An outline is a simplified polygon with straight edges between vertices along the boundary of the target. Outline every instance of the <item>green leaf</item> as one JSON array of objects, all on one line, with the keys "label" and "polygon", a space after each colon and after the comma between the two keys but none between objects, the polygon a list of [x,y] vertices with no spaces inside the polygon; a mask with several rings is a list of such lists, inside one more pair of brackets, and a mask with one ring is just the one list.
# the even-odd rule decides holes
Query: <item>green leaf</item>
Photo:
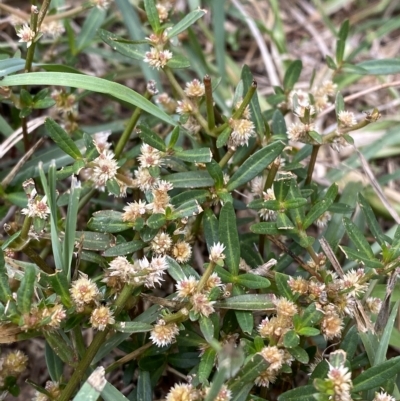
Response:
[{"label": "green leaf", "polygon": [[345,20],[341,26],[338,36],[338,39],[336,45],[336,61],[338,65],[342,65],[343,59],[345,48],[346,40],[348,35],[349,29],[349,20]]},{"label": "green leaf", "polygon": [[300,338],[298,334],[296,334],[296,332],[292,330],[288,330],[284,335],[283,339],[283,343],[286,348],[293,348],[298,346],[300,342]]},{"label": "green leaf", "polygon": [[6,268],[5,265],[4,253],[2,249],[0,249],[0,301],[5,305],[12,297],[12,293],[9,285],[9,281]]},{"label": "green leaf", "polygon": [[108,80],[92,76],[69,73],[43,72],[36,72],[9,76],[5,77],[2,81],[2,85],[7,86],[36,85],[60,85],[60,82],[64,86],[84,89],[95,92],[107,94],[133,105],[169,124],[175,126],[176,122],[158,107],[141,95],[125,86]]},{"label": "green leaf", "polygon": [[159,33],[161,28],[159,16],[154,0],[144,0],[144,5],[148,20],[151,26],[154,33],[157,34]]},{"label": "green leaf", "polygon": [[69,282],[71,275],[71,265],[72,259],[75,243],[75,236],[77,221],[79,202],[81,188],[80,184],[74,176],[71,181],[71,186],[69,196],[68,206],[65,227],[65,232],[62,252],[64,261],[63,268],[64,266],[64,271]]},{"label": "green leaf", "polygon": [[187,279],[186,275],[181,266],[172,258],[168,256],[166,256],[166,260],[169,267],[168,268],[168,272],[172,278],[176,281],[180,281],[186,279]]},{"label": "green leaf", "polygon": [[231,297],[215,303],[215,307],[222,309],[248,310],[252,311],[259,310],[263,311],[276,309],[272,301],[270,296],[266,294],[244,294]]},{"label": "green leaf", "polygon": [[124,333],[131,333],[129,334],[135,333],[150,332],[153,328],[153,326],[149,324],[141,322],[120,321],[115,323],[112,326],[115,330]]},{"label": "green leaf", "polygon": [[209,164],[207,164],[207,170],[214,181],[216,190],[217,189],[221,189],[222,188],[224,184],[223,179],[223,172],[221,168],[218,163],[214,160],[211,160]]},{"label": "green leaf", "polygon": [[[121,392],[108,382],[106,382],[106,384],[104,388],[101,393],[101,398],[105,401],[129,401]],[[86,398],[85,400],[81,400],[83,401],[87,401]],[[96,400],[98,399],[97,397]]]},{"label": "green leaf", "polygon": [[296,60],[292,62],[291,63],[287,69],[284,76],[283,84],[285,91],[285,92],[289,92],[292,90],[299,79],[302,69],[302,64],[301,60]]},{"label": "green leaf", "polygon": [[315,401],[314,394],[317,394],[317,390],[311,385],[307,385],[305,386],[301,386],[297,388],[287,391],[283,393],[278,397],[278,401]]},{"label": "green leaf", "polygon": [[381,261],[376,258],[375,257],[371,258],[364,253],[360,252],[349,247],[339,245],[340,249],[341,249],[348,259],[361,263],[368,267],[380,269],[384,267],[384,265]]},{"label": "green leaf", "polygon": [[113,235],[87,231],[77,231],[75,234],[75,241],[79,241],[83,240],[82,247],[87,250],[98,251],[102,251],[111,246],[115,244],[115,238]]},{"label": "green leaf", "polygon": [[290,219],[285,213],[279,212],[277,214],[276,223],[276,227],[281,230],[291,230],[295,228],[293,223]]},{"label": "green leaf", "polygon": [[183,161],[195,163],[210,163],[210,162],[212,158],[212,154],[210,148],[196,148],[198,149],[184,150],[176,150],[175,152],[175,156],[181,160]]},{"label": "green leaf", "polygon": [[48,343],[45,343],[45,355],[46,365],[49,372],[50,377],[52,381],[56,382],[60,381],[62,374],[63,376],[64,365],[63,361],[58,357]]},{"label": "green leaf", "polygon": [[89,220],[88,225],[89,228],[95,231],[111,233],[115,233],[119,232],[124,231],[132,227],[132,223],[124,222],[122,219],[122,213],[120,212],[109,210],[104,210],[97,212],[93,213],[93,217]]},{"label": "green leaf", "polygon": [[254,289],[258,289],[267,288],[270,286],[270,282],[267,278],[257,275],[250,273],[245,273],[232,278],[235,280],[232,282],[242,285],[247,288]]},{"label": "green leaf", "polygon": [[372,365],[378,365],[385,361],[387,354],[389,343],[394,326],[395,321],[399,307],[400,301],[397,301],[393,306],[392,310],[389,317],[382,335],[379,342],[378,348],[375,355],[375,359]]},{"label": "green leaf", "polygon": [[144,248],[146,245],[143,241],[139,240],[132,240],[132,241],[119,244],[106,249],[103,254],[103,256],[107,257],[111,257],[120,256],[131,254],[139,250]]},{"label": "green leaf", "polygon": [[[94,372],[90,375],[72,401],[93,401],[97,400],[100,396],[107,382],[105,378],[105,372],[103,367],[97,367]],[[116,397],[114,401],[119,401]]]},{"label": "green leaf", "polygon": [[252,331],[254,326],[254,320],[252,312],[248,311],[239,310],[235,310],[235,315],[240,327],[240,328],[244,333],[251,334]]},{"label": "green leaf", "polygon": [[97,33],[102,40],[116,51],[121,54],[127,57],[138,60],[142,61],[145,57],[145,52],[141,49],[140,49],[138,45],[134,44],[124,43],[125,39],[112,33],[102,29],[99,29]]},{"label": "green leaf", "polygon": [[345,337],[344,338],[341,343],[341,349],[346,352],[348,360],[352,360],[357,349],[359,342],[358,330],[356,325],[353,325],[347,332]]},{"label": "green leaf", "polygon": [[167,219],[170,220],[174,220],[186,217],[190,217],[195,216],[203,211],[201,207],[197,201],[192,199],[182,204],[174,210],[173,211],[170,215],[167,215]]},{"label": "green leaf", "polygon": [[43,165],[40,161],[38,168],[43,188],[47,197],[47,202],[50,209],[51,238],[52,249],[55,262],[56,269],[60,270],[64,270],[62,254],[61,245],[59,239],[57,222],[58,218],[57,219],[56,188],[56,169],[55,162],[56,161],[52,160],[49,169],[49,185],[47,184],[47,180],[43,170]]},{"label": "green leaf", "polygon": [[377,388],[383,384],[388,380],[394,377],[400,372],[400,356],[398,356],[380,364],[372,367],[367,370],[363,372],[357,377],[353,381],[353,387],[352,392],[355,393],[372,389]]},{"label": "green leaf", "polygon": [[239,270],[240,252],[240,246],[238,233],[237,228],[235,211],[232,203],[228,202],[229,203],[225,203],[221,210],[219,220],[219,229],[220,241],[224,244],[225,248],[224,252],[225,256],[225,263],[229,270],[232,274],[237,275]]},{"label": "green leaf", "polygon": [[150,228],[154,229],[158,229],[162,227],[166,222],[166,218],[164,214],[158,213],[154,213],[156,214],[152,214],[147,220],[146,223]]},{"label": "green leaf", "polygon": [[42,331],[46,341],[53,350],[58,357],[65,363],[70,366],[75,367],[78,358],[74,350],[71,346],[67,344],[63,337],[56,331]]},{"label": "green leaf", "polygon": [[76,39],[75,52],[77,54],[83,49],[89,45],[96,35],[98,29],[100,28],[104,21],[106,16],[106,11],[97,7],[93,7],[90,11]]},{"label": "green leaf", "polygon": [[198,171],[193,171],[178,173],[171,174],[163,176],[163,179],[168,181],[172,183],[175,188],[195,188],[208,187],[213,186],[214,182],[208,172],[200,170]]},{"label": "green leaf", "polygon": [[278,288],[279,294],[281,297],[285,297],[287,299],[291,301],[294,299],[294,295],[288,283],[289,278],[290,277],[285,274],[276,271],[275,276],[275,281]]},{"label": "green leaf", "polygon": [[232,131],[232,128],[228,127],[227,127],[220,133],[217,139],[216,145],[218,149],[222,147],[226,144],[229,139],[230,135]]},{"label": "green leaf", "polygon": [[335,102],[335,106],[336,116],[338,119],[339,112],[344,111],[345,109],[345,104],[343,96],[340,92],[337,92]]},{"label": "green leaf", "polygon": [[17,292],[17,306],[19,311],[23,314],[29,313],[31,307],[32,299],[34,293],[34,289],[36,277],[36,272],[35,268],[31,265],[27,265],[25,269],[24,275]]},{"label": "green leaf", "polygon": [[333,57],[331,57],[327,55],[326,56],[326,62],[329,69],[336,70],[337,68],[336,64],[332,58]]},{"label": "green leaf", "polygon": [[298,346],[296,347],[287,349],[289,352],[295,359],[304,364],[308,364],[309,362],[309,356],[305,350],[302,347]]},{"label": "green leaf", "polygon": [[20,58],[6,58],[8,59],[0,60],[0,77],[2,77],[25,68],[25,60]]},{"label": "green leaf", "polygon": [[317,329],[312,327],[304,327],[299,330],[297,330],[297,334],[301,335],[302,336],[309,337],[316,336],[320,334],[320,330]]},{"label": "green leaf", "polygon": [[287,130],[286,123],[283,115],[280,110],[276,109],[273,114],[272,117],[271,129],[273,134],[276,135],[284,134],[286,137]]},{"label": "green leaf", "polygon": [[314,131],[309,131],[308,134],[317,144],[323,144],[323,138],[318,132]]},{"label": "green leaf", "polygon": [[212,348],[207,348],[201,358],[199,365],[198,372],[199,382],[203,384],[207,381],[213,369],[215,361],[216,355],[216,351]]},{"label": "green leaf", "polygon": [[284,142],[277,141],[259,150],[249,157],[238,169],[232,176],[229,181],[227,185],[227,190],[232,191],[242,185],[249,182],[266,168],[272,162],[278,157],[285,146]]},{"label": "green leaf", "polygon": [[262,223],[257,223],[253,224],[250,228],[251,232],[257,234],[278,235],[282,233],[277,227],[275,222],[260,222]]},{"label": "green leaf", "polygon": [[336,198],[338,192],[338,188],[337,184],[333,184],[328,190],[324,199],[315,203],[306,216],[304,220],[302,225],[304,230],[308,228],[312,224],[330,208]]},{"label": "green leaf", "polygon": [[[264,121],[262,115],[257,92],[255,92],[251,99],[250,104],[251,119],[254,123],[256,127],[256,131],[259,137],[263,139],[265,127]],[[241,73],[241,78],[243,82],[243,92],[246,93],[252,84],[254,78],[248,65],[243,65]]]},{"label": "green leaf", "polygon": [[207,208],[204,212],[203,221],[204,236],[206,241],[208,250],[215,244],[219,243],[219,223],[217,218],[211,209]]},{"label": "green leaf", "polygon": [[205,339],[208,343],[211,343],[214,339],[214,326],[210,318],[202,316],[201,316],[199,320],[200,329]]},{"label": "green leaf", "polygon": [[372,234],[378,243],[382,246],[386,246],[386,241],[385,237],[383,233],[372,209],[368,202],[361,193],[358,196],[358,200],[362,211],[366,219],[369,228]]},{"label": "green leaf", "polygon": [[151,383],[150,372],[148,371],[144,371],[140,369],[139,371],[139,375],[137,385],[137,400],[140,401],[151,401],[153,400],[152,393],[152,388]]},{"label": "green leaf", "polygon": [[387,59],[377,59],[364,61],[355,65],[362,68],[366,71],[366,75],[387,75],[400,73],[400,58],[391,58]]},{"label": "green leaf", "polygon": [[[57,271],[57,272],[53,274],[47,275],[47,279],[55,293],[60,296],[62,304],[67,308],[71,308],[72,304],[69,291],[69,280],[67,277],[66,273],[61,271]],[[46,273],[40,273],[43,275]]]},{"label": "green leaf", "polygon": [[242,387],[248,383],[252,383],[260,374],[268,368],[268,363],[260,354],[256,354],[242,367],[236,377],[229,382],[229,387],[232,392],[233,396],[241,391]]},{"label": "green leaf", "polygon": [[167,147],[163,140],[145,124],[140,124],[138,127],[140,131],[139,133],[139,137],[146,143],[156,149],[160,151],[165,152],[167,148]]},{"label": "green leaf", "polygon": [[190,66],[190,60],[185,57],[181,55],[175,55],[167,62],[166,66],[172,69],[180,69],[189,68]]},{"label": "green leaf", "polygon": [[184,31],[192,25],[200,18],[204,15],[205,15],[207,11],[202,9],[198,9],[194,11],[193,11],[188,14],[182,19],[177,23],[173,25],[171,29],[167,31],[167,38],[172,38],[176,36],[180,33]]},{"label": "green leaf", "polygon": [[343,220],[343,224],[349,237],[354,244],[357,251],[364,254],[372,259],[374,258],[374,254],[371,248],[362,231],[348,218],[344,217]]},{"label": "green leaf", "polygon": [[302,328],[306,328],[311,327],[316,324],[320,322],[320,321],[324,315],[325,314],[321,311],[317,309],[315,304],[311,304],[304,310],[303,314],[300,319],[300,325],[295,329],[297,330],[301,330]]},{"label": "green leaf", "polygon": [[120,187],[116,179],[108,179],[106,182],[106,186],[108,193],[114,195],[115,197],[119,197],[120,195]]},{"label": "green leaf", "polygon": [[176,207],[190,200],[197,200],[199,204],[201,204],[205,202],[210,195],[210,191],[202,189],[197,189],[199,190],[186,190],[175,196],[171,198],[171,203]]}]

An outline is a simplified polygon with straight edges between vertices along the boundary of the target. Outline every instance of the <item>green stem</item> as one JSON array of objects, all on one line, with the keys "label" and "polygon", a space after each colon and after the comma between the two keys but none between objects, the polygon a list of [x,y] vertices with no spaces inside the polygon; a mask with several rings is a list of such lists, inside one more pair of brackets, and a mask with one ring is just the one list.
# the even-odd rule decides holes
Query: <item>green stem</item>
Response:
[{"label": "green stem", "polygon": [[254,79],[238,109],[236,110],[232,116],[232,118],[237,119],[241,117],[244,111],[251,101],[252,98],[257,88],[257,83]]},{"label": "green stem", "polygon": [[219,163],[219,165],[221,168],[225,167],[225,166],[234,154],[235,152],[236,151],[230,148],[223,157]]},{"label": "green stem", "polygon": [[305,185],[309,185],[311,182],[314,169],[320,145],[313,145],[312,153],[311,156],[309,166],[307,173],[306,182],[305,180]]},{"label": "green stem", "polygon": [[280,163],[280,161],[279,160],[275,160],[272,164],[268,174],[267,179],[265,183],[264,188],[265,191],[270,188],[272,187],[274,180],[279,169]]},{"label": "green stem", "polygon": [[214,106],[213,96],[212,91],[211,79],[209,75],[206,75],[203,79],[203,81],[205,89],[205,97],[207,114],[208,128],[212,131],[215,127]]},{"label": "green stem", "polygon": [[79,200],[78,209],[78,211],[81,211],[82,209],[93,197],[96,192],[96,190],[97,189],[93,188],[84,196]]},{"label": "green stem", "polygon": [[207,283],[208,280],[214,271],[216,265],[214,262],[210,262],[207,267],[207,268],[201,278],[197,286],[197,292],[201,292]]},{"label": "green stem", "polygon": [[320,260],[318,256],[315,252],[313,248],[310,246],[309,246],[306,248],[311,257],[317,266],[319,266]]},{"label": "green stem", "polygon": [[148,342],[141,347],[123,357],[117,361],[116,361],[110,365],[105,369],[105,373],[108,373],[112,371],[118,367],[135,359],[139,356],[145,351],[153,345],[153,343],[152,342]]},{"label": "green stem", "polygon": [[54,274],[54,269],[48,266],[46,262],[28,245],[22,249],[22,252],[28,256],[38,267],[46,273],[49,274]]},{"label": "green stem", "polygon": [[51,0],[44,0],[42,5],[39,11],[37,27],[38,27],[39,30],[43,21],[46,16],[47,12],[51,2]]},{"label": "green stem", "polygon": [[23,223],[21,230],[21,233],[19,237],[23,242],[27,242],[26,241],[28,238],[29,231],[31,227],[32,223],[32,217],[26,216]]},{"label": "green stem", "polygon": [[[85,376],[86,371],[100,348],[103,344],[111,328],[107,327],[104,331],[99,331],[95,336],[92,342],[83,357],[60,396],[58,401],[69,401],[80,382]],[[132,293],[133,287],[127,283],[115,302],[115,316],[117,316],[121,311]]]},{"label": "green stem", "polygon": [[[117,159],[121,154],[130,137],[133,130],[137,123],[142,111],[140,108],[136,108],[133,113],[128,122],[128,123],[117,144],[114,152]],[[148,101],[150,99],[152,95],[147,91],[146,92],[144,96]]]},{"label": "green stem", "polygon": [[76,351],[80,359],[84,356],[86,349],[86,345],[85,345],[82,333],[81,327],[78,325],[74,327],[73,332],[74,336],[75,344]]}]

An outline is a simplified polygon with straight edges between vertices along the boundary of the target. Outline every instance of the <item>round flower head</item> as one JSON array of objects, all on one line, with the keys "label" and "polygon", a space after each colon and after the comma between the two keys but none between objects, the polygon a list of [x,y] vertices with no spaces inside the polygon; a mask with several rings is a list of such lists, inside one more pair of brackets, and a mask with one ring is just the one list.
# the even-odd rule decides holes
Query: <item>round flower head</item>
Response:
[{"label": "round flower head", "polygon": [[91,304],[89,303],[96,302],[100,298],[100,294],[96,284],[91,281],[86,274],[80,273],[80,279],[73,281],[70,290],[71,297],[76,306],[80,309],[86,304]]},{"label": "round flower head", "polygon": [[215,263],[218,264],[222,264],[224,259],[225,259],[225,255],[224,254],[225,246],[219,242],[218,243],[214,243],[210,250],[210,261]]},{"label": "round flower head", "polygon": [[241,146],[248,145],[248,141],[255,133],[255,127],[253,122],[249,120],[245,119],[230,119],[229,124],[232,129],[231,138],[234,146]]},{"label": "round flower head", "polygon": [[153,47],[152,47],[149,52],[145,52],[145,57],[143,61],[147,63],[154,68],[158,69],[163,68],[166,66],[167,62],[171,59],[173,55],[171,51],[167,50],[158,50],[157,48]]},{"label": "round flower head", "polygon": [[189,97],[200,97],[204,95],[205,91],[204,84],[199,81],[200,80],[194,79],[193,81],[186,83],[185,94]]},{"label": "round flower head", "polygon": [[106,328],[107,325],[114,324],[115,320],[113,316],[113,313],[108,306],[101,306],[95,309],[94,309],[91,315],[90,320],[92,327],[102,331]]},{"label": "round flower head", "polygon": [[23,42],[27,43],[27,47],[30,47],[34,38],[35,38],[35,32],[29,28],[28,24],[24,24],[18,31],[17,34],[20,38],[19,42]]},{"label": "round flower head", "polygon": [[188,261],[190,259],[192,252],[191,246],[186,242],[184,241],[179,241],[173,246],[172,250],[172,254],[175,259],[178,263],[184,263]]},{"label": "round flower head", "polygon": [[181,384],[175,384],[170,390],[166,397],[166,401],[194,401],[198,398],[197,396],[197,392],[193,387],[191,384],[183,384],[179,383]]},{"label": "round flower head", "polygon": [[174,342],[177,334],[179,334],[179,329],[176,323],[171,323],[167,324],[164,320],[160,319],[154,326],[153,330],[151,332],[150,338],[154,344],[160,347],[168,345]]},{"label": "round flower head", "polygon": [[284,351],[275,346],[268,346],[263,348],[260,352],[260,353],[264,358],[266,361],[270,363],[269,370],[277,370],[281,368],[284,360]]}]

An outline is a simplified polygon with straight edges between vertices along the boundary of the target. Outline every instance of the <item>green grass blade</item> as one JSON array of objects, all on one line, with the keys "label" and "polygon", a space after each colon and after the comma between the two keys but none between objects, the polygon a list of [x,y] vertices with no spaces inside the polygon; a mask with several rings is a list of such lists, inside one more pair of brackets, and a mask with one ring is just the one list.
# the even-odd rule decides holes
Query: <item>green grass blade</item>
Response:
[{"label": "green grass blade", "polygon": [[64,86],[84,89],[113,96],[118,99],[122,100],[139,108],[167,123],[171,125],[176,125],[172,118],[152,103],[136,92],[123,85],[109,81],[104,79],[91,76],[67,73],[41,72],[36,73],[22,74],[5,77],[1,84],[5,86],[34,85],[60,85],[60,82]]},{"label": "green grass blade", "polygon": [[81,30],[76,39],[75,52],[78,53],[83,49],[91,44],[92,41],[96,35],[98,30],[102,25],[105,19],[106,15],[106,11],[97,7],[93,7],[86,18]]},{"label": "green grass blade", "polygon": [[63,266],[62,251],[61,246],[58,235],[57,216],[56,193],[56,170],[55,163],[53,160],[49,168],[49,185],[44,172],[42,163],[39,164],[39,172],[43,188],[47,197],[47,202],[50,209],[51,236],[51,240],[55,265],[57,270],[63,270]]}]

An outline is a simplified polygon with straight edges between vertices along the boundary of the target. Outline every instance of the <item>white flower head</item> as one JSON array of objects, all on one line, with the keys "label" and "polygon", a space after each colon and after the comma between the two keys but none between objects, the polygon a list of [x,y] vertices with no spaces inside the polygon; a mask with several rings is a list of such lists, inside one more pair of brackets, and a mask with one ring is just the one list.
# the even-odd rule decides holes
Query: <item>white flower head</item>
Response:
[{"label": "white flower head", "polygon": [[171,51],[167,50],[158,50],[157,48],[153,47],[152,47],[149,52],[146,52],[145,55],[144,62],[149,63],[149,65],[158,70],[161,68],[164,68],[173,55]]},{"label": "white flower head", "polygon": [[219,242],[218,242],[211,247],[210,252],[210,261],[220,265],[223,264],[223,260],[225,259],[224,250],[225,250],[225,246]]},{"label": "white flower head", "polygon": [[36,34],[35,33],[28,25],[29,24],[24,24],[17,32],[17,36],[21,37],[20,38],[19,42],[23,42],[27,43],[27,45],[28,49],[31,45]]}]

